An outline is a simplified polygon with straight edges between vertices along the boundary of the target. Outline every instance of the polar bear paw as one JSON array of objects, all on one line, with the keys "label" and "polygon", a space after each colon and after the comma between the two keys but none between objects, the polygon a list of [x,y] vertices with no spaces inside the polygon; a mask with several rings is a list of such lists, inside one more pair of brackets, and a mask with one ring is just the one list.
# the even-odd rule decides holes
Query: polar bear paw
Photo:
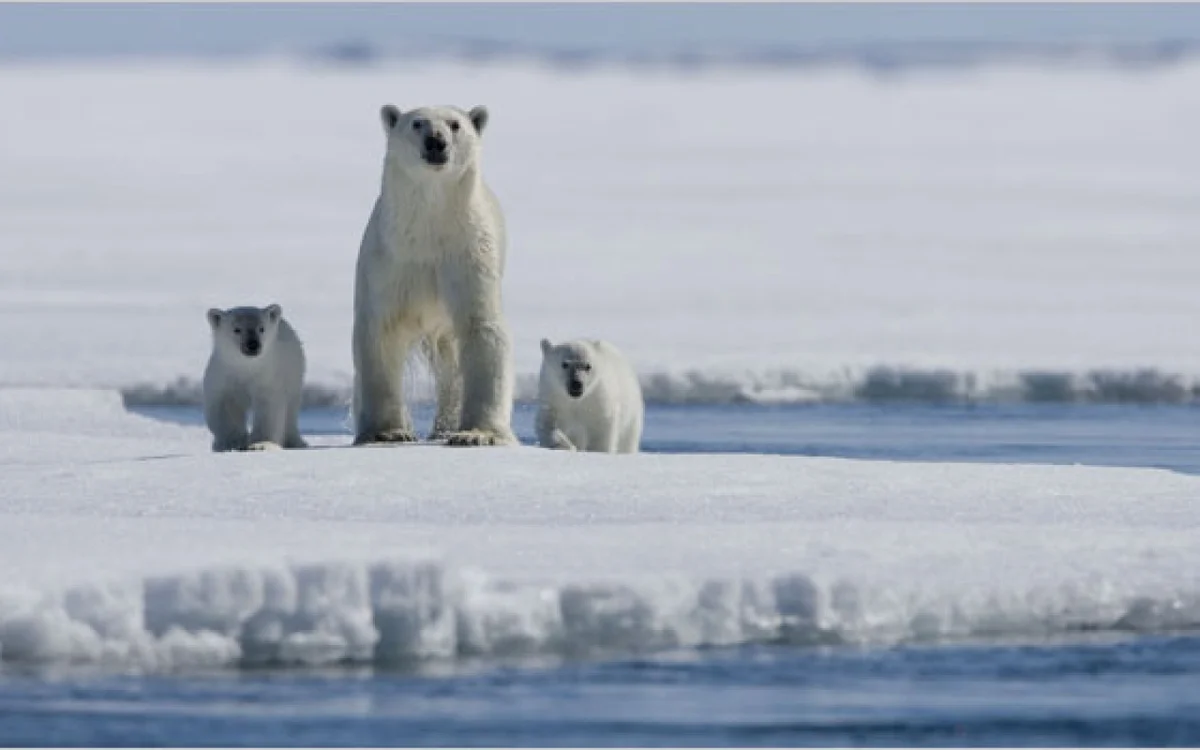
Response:
[{"label": "polar bear paw", "polygon": [[248,445],[245,450],[250,451],[282,450],[282,446],[272,441],[260,441]]},{"label": "polar bear paw", "polygon": [[549,445],[550,449],[569,451],[573,452],[578,451],[576,447],[566,436],[561,430],[555,429],[550,438]]},{"label": "polar bear paw", "polygon": [[394,429],[382,430],[359,434],[355,439],[354,444],[359,445],[410,443],[418,443],[418,437],[411,429]]},{"label": "polar bear paw", "polygon": [[511,433],[503,433],[485,430],[466,430],[464,431],[451,432],[446,434],[446,445],[457,447],[498,446],[512,445],[517,441]]}]

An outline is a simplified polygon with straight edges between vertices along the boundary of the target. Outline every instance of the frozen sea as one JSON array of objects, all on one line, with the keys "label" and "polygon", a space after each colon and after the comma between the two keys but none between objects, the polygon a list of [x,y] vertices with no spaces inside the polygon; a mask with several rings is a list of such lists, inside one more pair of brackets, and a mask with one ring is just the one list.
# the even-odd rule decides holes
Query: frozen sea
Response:
[{"label": "frozen sea", "polygon": [[[977,67],[912,48],[858,51],[823,65],[646,65],[623,56],[558,70],[542,55],[475,59],[280,54],[209,59],[6,59],[0,72],[0,745],[405,745],[1200,744],[1200,293],[1199,63],[1172,38],[1139,46],[985,50]],[[486,173],[506,207],[512,238],[504,304],[514,340],[522,447],[455,451],[435,444],[350,450],[345,425],[354,250],[379,182],[379,104],[487,103]],[[279,302],[307,345],[306,451],[214,456],[199,418],[198,378],[208,352],[207,307]],[[634,360],[649,401],[644,452],[637,456],[566,455],[529,446],[540,337],[609,337]]]}]

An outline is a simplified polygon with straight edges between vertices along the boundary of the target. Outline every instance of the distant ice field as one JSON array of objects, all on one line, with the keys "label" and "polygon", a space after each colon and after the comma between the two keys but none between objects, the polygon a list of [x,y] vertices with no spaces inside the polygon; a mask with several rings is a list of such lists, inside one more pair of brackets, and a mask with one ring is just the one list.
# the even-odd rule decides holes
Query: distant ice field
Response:
[{"label": "distant ice field", "polygon": [[131,404],[196,403],[209,336],[202,314],[207,307],[279,302],[307,344],[311,404],[339,404],[348,394],[353,269],[359,238],[378,187],[383,145],[377,108],[440,102],[489,105],[485,173],[506,207],[512,237],[505,293],[522,399],[531,397],[541,337],[603,336],[618,344],[634,360],[652,403],[693,403],[914,400],[940,402],[1192,402],[1200,391],[1199,296],[1200,114],[1200,65],[1189,63],[1147,71],[1061,67],[930,71],[884,78],[848,71],[628,72],[618,68],[564,75],[538,66],[394,63],[358,68],[268,59],[260,62],[41,64],[0,66],[6,113],[0,124],[0,384],[121,389]]}]

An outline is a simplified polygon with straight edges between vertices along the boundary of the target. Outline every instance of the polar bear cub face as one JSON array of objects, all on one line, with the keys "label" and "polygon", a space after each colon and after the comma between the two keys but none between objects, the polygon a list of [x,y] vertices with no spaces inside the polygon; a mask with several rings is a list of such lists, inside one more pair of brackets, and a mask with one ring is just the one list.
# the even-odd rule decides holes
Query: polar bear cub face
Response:
[{"label": "polar bear cub face", "polygon": [[270,351],[276,339],[282,314],[280,305],[274,303],[264,308],[252,307],[238,307],[227,310],[211,309],[206,313],[213,333],[214,345],[218,350],[234,359],[243,358],[255,359]]},{"label": "polar bear cub face", "polygon": [[456,175],[476,164],[480,151],[480,139],[488,120],[487,107],[479,106],[466,112],[456,107],[444,106],[416,108],[405,113],[394,105],[388,104],[381,107],[381,119],[387,139],[388,162],[399,166],[407,171],[420,170],[428,174],[443,172]]},{"label": "polar bear cub face", "polygon": [[584,345],[574,342],[554,346],[548,339],[542,339],[541,346],[543,355],[542,376],[543,381],[548,379],[557,385],[570,397],[574,399],[584,398],[596,383],[591,360],[591,350]]}]

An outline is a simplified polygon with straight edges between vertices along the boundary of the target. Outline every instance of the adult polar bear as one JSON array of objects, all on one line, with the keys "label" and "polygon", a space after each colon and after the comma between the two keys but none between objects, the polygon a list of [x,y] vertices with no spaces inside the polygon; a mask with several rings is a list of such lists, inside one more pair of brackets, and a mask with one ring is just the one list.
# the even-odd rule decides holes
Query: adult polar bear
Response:
[{"label": "adult polar bear", "polygon": [[410,442],[417,440],[403,393],[404,366],[411,351],[418,345],[431,363],[437,387],[437,408],[432,436],[453,445],[502,445],[516,443],[511,427],[513,379],[510,338],[502,312],[501,287],[506,251],[506,230],[500,204],[482,179],[480,138],[488,121],[487,108],[423,107],[404,113],[390,103],[380,110],[387,141],[381,191],[363,235],[356,272],[354,328],[353,332],[355,444]]}]

